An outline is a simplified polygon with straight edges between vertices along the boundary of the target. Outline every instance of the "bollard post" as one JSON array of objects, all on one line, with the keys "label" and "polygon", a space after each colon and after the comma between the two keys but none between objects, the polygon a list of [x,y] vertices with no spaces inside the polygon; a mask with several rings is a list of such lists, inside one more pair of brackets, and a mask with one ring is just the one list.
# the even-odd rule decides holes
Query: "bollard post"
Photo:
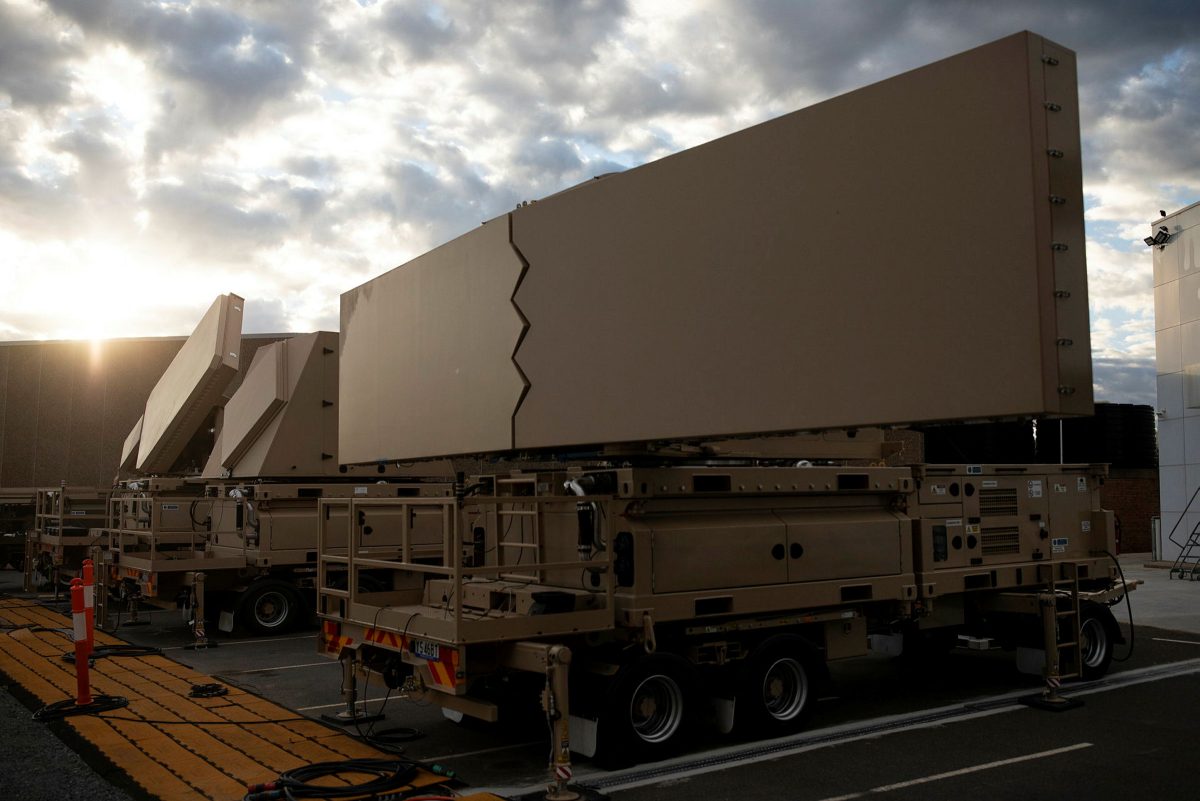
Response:
[{"label": "bollard post", "polygon": [[84,559],[82,565],[82,573],[83,593],[86,627],[87,646],[89,654],[94,652],[95,598],[94,564],[92,559]]},{"label": "bollard post", "polygon": [[90,652],[87,641],[87,628],[82,579],[76,578],[71,580],[71,595],[77,688],[76,706],[85,706],[92,704],[88,660]]}]

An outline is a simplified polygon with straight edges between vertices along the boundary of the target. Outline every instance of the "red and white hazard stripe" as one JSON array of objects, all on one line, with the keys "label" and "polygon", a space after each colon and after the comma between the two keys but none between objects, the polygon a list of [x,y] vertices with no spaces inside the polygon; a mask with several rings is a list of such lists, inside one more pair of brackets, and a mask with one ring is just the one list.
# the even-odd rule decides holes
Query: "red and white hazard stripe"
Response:
[{"label": "red and white hazard stripe", "polygon": [[73,628],[73,636],[75,648],[75,662],[77,678],[77,693],[76,704],[80,706],[91,704],[90,681],[88,661],[90,650],[88,643],[88,627],[86,618],[83,582],[79,577],[71,580],[71,593]]}]

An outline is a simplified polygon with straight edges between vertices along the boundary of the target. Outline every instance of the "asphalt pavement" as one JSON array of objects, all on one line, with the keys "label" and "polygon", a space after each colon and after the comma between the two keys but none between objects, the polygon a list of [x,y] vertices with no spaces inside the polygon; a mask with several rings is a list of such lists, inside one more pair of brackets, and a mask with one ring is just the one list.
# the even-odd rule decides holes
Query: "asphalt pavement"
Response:
[{"label": "asphalt pavement", "polygon": [[[1041,680],[1016,673],[1010,653],[955,651],[934,665],[913,668],[879,656],[834,664],[834,688],[819,701],[806,735],[823,741],[813,747],[770,741],[767,756],[754,756],[764,744],[707,734],[700,738],[691,754],[656,778],[631,784],[582,760],[576,764],[576,778],[621,799],[681,799],[701,792],[710,799],[827,799],[887,795],[894,797],[1065,798],[1193,797],[1184,791],[1188,762],[1180,758],[1187,743],[1200,738],[1200,725],[1181,711],[1194,707],[1200,687],[1193,672],[1143,676],[1137,671],[1182,670],[1200,657],[1200,582],[1170,580],[1167,571],[1143,567],[1149,555],[1122,556],[1126,578],[1145,582],[1130,597],[1135,626],[1132,658],[1114,665],[1109,678],[1135,677],[1140,683],[1088,687],[1081,707],[1061,714],[1029,709],[1011,702],[1014,695],[1037,692]],[[159,646],[169,656],[231,685],[244,687],[311,717],[335,713],[342,707],[338,664],[317,654],[313,630],[266,638],[220,636],[218,648],[201,651],[184,650],[191,638],[178,612],[155,611],[143,616],[150,625],[119,630],[130,642]],[[417,730],[405,747],[408,756],[447,764],[472,785],[516,794],[540,787],[546,776],[547,730],[535,711],[525,720],[495,725],[449,722],[435,708],[420,706],[387,691],[376,677],[359,686],[369,711],[385,713],[375,730],[402,727]],[[32,801],[80,797],[119,801],[130,797],[93,772],[50,731],[32,722],[7,692],[0,692],[0,776],[5,798]],[[908,727],[902,721],[943,709],[967,709],[964,714]],[[0,592],[15,590],[19,576],[0,571]],[[861,729],[868,732],[845,740],[839,732]],[[1124,622],[1124,604],[1113,611]],[[878,721],[901,721],[880,729]]]}]

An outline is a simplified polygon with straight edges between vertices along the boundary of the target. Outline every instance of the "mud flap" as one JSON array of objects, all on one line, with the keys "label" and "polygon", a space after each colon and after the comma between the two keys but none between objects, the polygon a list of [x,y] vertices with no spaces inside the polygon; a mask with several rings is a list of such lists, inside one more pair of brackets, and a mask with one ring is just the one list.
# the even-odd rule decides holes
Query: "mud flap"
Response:
[{"label": "mud flap", "polygon": [[736,699],[713,696],[712,702],[716,726],[720,734],[729,734],[733,729],[735,721],[735,711]]},{"label": "mud flap", "polygon": [[595,756],[597,748],[598,721],[594,719],[569,715],[569,735],[571,747],[571,751],[582,756],[590,758]]},{"label": "mud flap", "polygon": [[1046,664],[1046,650],[1018,646],[1016,650],[1016,667],[1020,673],[1042,677]]}]

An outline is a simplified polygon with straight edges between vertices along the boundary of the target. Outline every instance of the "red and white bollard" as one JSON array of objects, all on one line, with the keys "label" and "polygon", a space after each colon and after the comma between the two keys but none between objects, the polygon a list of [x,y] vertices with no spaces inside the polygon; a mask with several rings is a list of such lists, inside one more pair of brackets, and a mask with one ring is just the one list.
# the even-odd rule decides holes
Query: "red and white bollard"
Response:
[{"label": "red and white bollard", "polygon": [[92,559],[85,559],[82,564],[82,575],[86,624],[86,632],[88,651],[89,655],[94,652],[94,618],[95,596],[94,567]]},{"label": "red and white bollard", "polygon": [[85,609],[84,588],[82,579],[76,578],[71,581],[71,596],[75,653],[75,662],[77,678],[77,691],[76,706],[84,706],[92,704],[88,660],[90,650],[88,642],[90,632]]}]

